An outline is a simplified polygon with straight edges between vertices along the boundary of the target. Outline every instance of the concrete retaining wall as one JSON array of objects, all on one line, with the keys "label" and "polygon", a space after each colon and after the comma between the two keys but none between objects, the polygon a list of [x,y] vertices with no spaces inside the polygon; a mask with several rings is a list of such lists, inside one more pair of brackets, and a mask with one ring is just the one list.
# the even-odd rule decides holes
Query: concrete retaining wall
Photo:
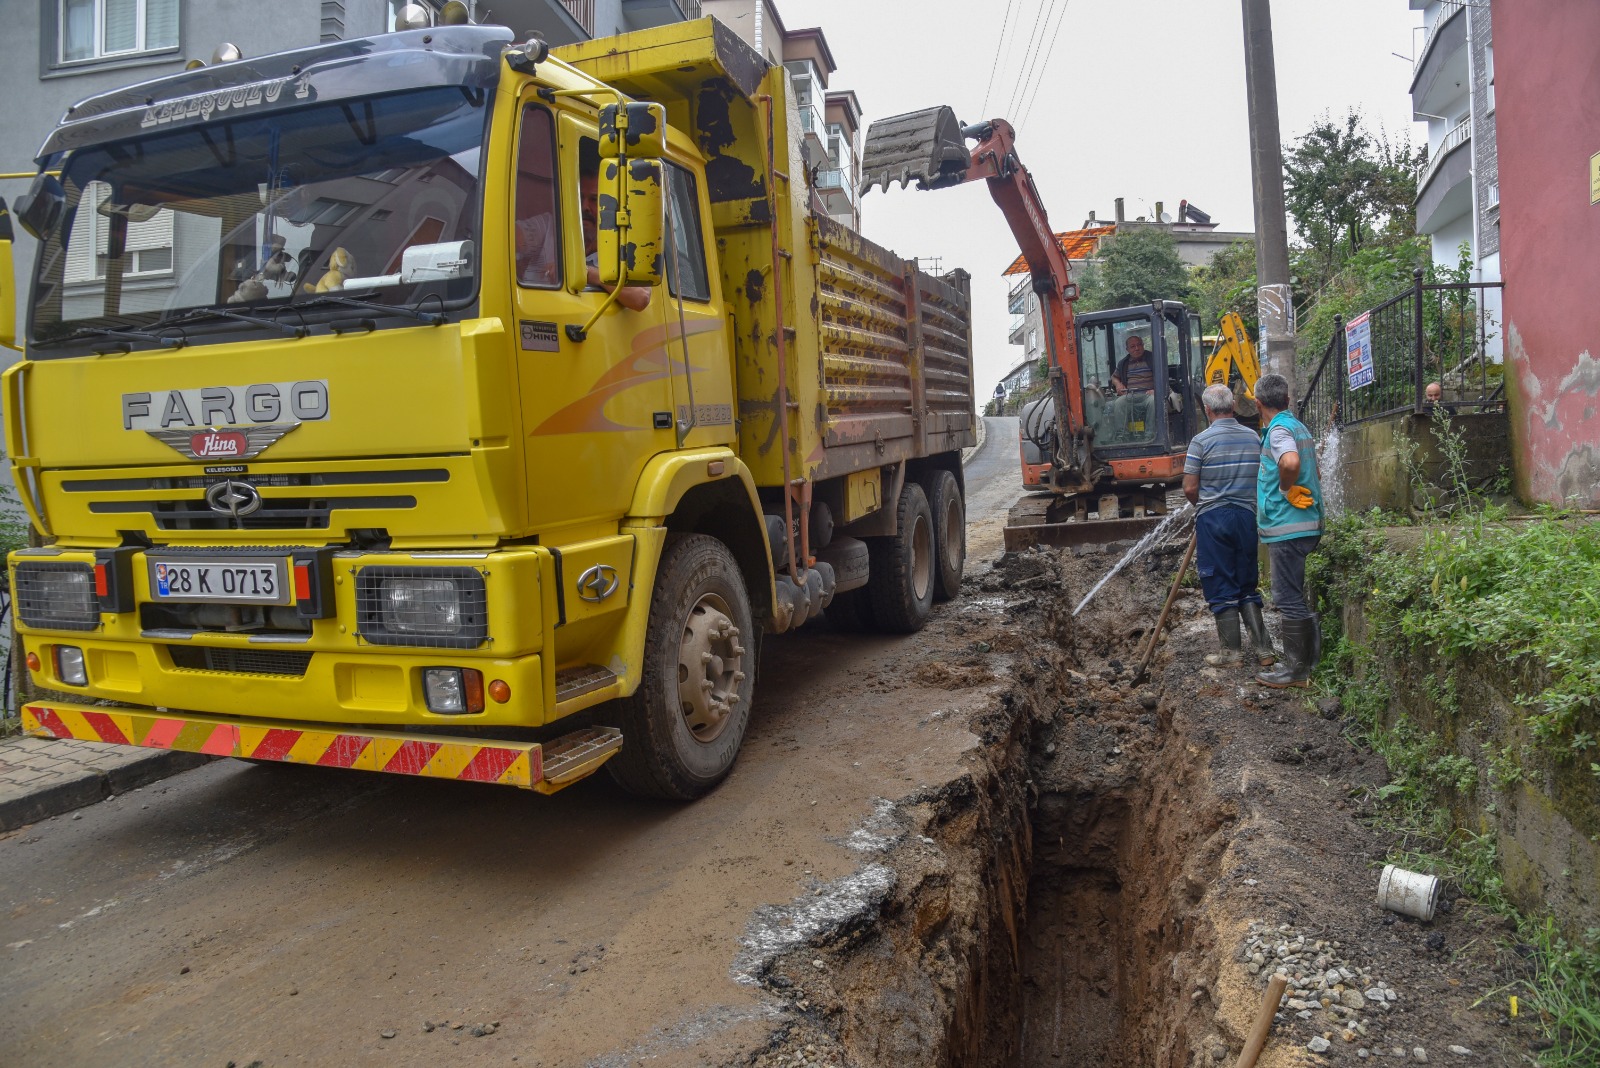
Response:
[{"label": "concrete retaining wall", "polygon": [[[1348,511],[1365,511],[1374,507],[1403,514],[1412,506],[1415,491],[1404,458],[1410,452],[1425,481],[1433,486],[1449,485],[1450,481],[1431,417],[1407,413],[1344,427],[1340,430],[1338,477],[1341,482],[1343,508]],[[1510,452],[1507,419],[1503,412],[1462,413],[1451,419],[1452,428],[1463,436],[1467,450],[1467,475],[1475,489],[1485,490],[1504,472],[1509,474]]]}]

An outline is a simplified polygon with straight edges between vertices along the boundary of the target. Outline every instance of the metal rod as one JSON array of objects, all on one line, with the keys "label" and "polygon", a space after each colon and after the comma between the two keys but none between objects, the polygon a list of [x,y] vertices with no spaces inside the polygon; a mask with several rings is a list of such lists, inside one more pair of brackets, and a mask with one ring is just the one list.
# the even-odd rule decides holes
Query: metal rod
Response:
[{"label": "metal rod", "polygon": [[784,500],[788,565],[791,579],[798,585],[804,586],[797,564],[795,548],[795,532],[789,427],[788,376],[786,337],[783,325],[783,298],[781,252],[778,232],[780,215],[776,185],[774,100],[770,94],[760,94],[758,99],[766,105],[766,164],[768,193],[772,200],[771,218],[772,278],[772,296],[774,307],[776,353],[778,368],[778,415],[782,454],[782,466],[785,485]]},{"label": "metal rod", "polygon": [[1134,676],[1136,681],[1143,678],[1153,657],[1161,633],[1176,598],[1181,581],[1196,551],[1197,533],[1191,534],[1184,558],[1175,576],[1161,614],[1151,635],[1138,669]]},{"label": "metal rod", "polygon": [[1415,300],[1414,313],[1415,346],[1414,351],[1414,401],[1413,410],[1415,414],[1423,414],[1424,386],[1424,361],[1423,269],[1417,268],[1413,271]]}]

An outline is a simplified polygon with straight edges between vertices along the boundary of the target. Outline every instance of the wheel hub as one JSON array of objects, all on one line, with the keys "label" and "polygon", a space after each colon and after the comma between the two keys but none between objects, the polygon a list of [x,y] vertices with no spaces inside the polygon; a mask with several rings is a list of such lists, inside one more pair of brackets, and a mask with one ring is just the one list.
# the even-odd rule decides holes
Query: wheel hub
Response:
[{"label": "wheel hub", "polygon": [[742,669],[743,646],[739,629],[726,610],[727,606],[717,596],[707,595],[697,602],[687,618],[681,643],[678,677],[679,698],[686,725],[698,741],[711,742],[722,733],[741,698],[739,687],[747,675]]}]

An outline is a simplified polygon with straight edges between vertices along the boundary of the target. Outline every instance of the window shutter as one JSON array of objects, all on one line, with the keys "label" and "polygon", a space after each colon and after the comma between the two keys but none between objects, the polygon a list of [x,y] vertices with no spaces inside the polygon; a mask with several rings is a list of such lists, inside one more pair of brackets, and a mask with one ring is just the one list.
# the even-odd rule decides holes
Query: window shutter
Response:
[{"label": "window shutter", "polygon": [[166,248],[173,244],[173,215],[169,209],[161,209],[153,218],[144,222],[130,222],[128,229],[127,246],[131,251]]},{"label": "window shutter", "polygon": [[179,0],[145,0],[146,9],[145,20],[145,49],[153,49],[175,47],[179,44],[178,21]]},{"label": "window shutter", "polygon": [[137,30],[137,18],[138,0],[103,0],[103,55],[133,51],[138,49]]}]

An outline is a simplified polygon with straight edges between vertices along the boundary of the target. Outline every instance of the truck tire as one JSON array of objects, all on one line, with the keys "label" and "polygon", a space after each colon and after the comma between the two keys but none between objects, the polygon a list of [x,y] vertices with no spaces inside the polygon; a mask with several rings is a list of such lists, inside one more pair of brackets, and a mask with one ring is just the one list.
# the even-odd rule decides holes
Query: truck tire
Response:
[{"label": "truck tire", "polygon": [[724,543],[703,534],[668,534],[652,596],[639,686],[633,695],[616,702],[624,741],[621,749],[606,765],[616,783],[638,796],[688,801],[710,792],[731,770],[747,727],[754,686],[757,641],[747,589],[736,561]]},{"label": "truck tire", "polygon": [[958,480],[949,470],[938,469],[926,476],[923,484],[928,497],[934,526],[936,562],[935,575],[935,600],[948,601],[959,595],[966,554],[966,530],[964,501]]},{"label": "truck tire", "polygon": [[922,486],[908,480],[902,489],[897,505],[897,535],[868,539],[871,567],[867,589],[875,628],[881,632],[908,634],[920,631],[930,617],[936,583],[935,540],[932,513]]}]

